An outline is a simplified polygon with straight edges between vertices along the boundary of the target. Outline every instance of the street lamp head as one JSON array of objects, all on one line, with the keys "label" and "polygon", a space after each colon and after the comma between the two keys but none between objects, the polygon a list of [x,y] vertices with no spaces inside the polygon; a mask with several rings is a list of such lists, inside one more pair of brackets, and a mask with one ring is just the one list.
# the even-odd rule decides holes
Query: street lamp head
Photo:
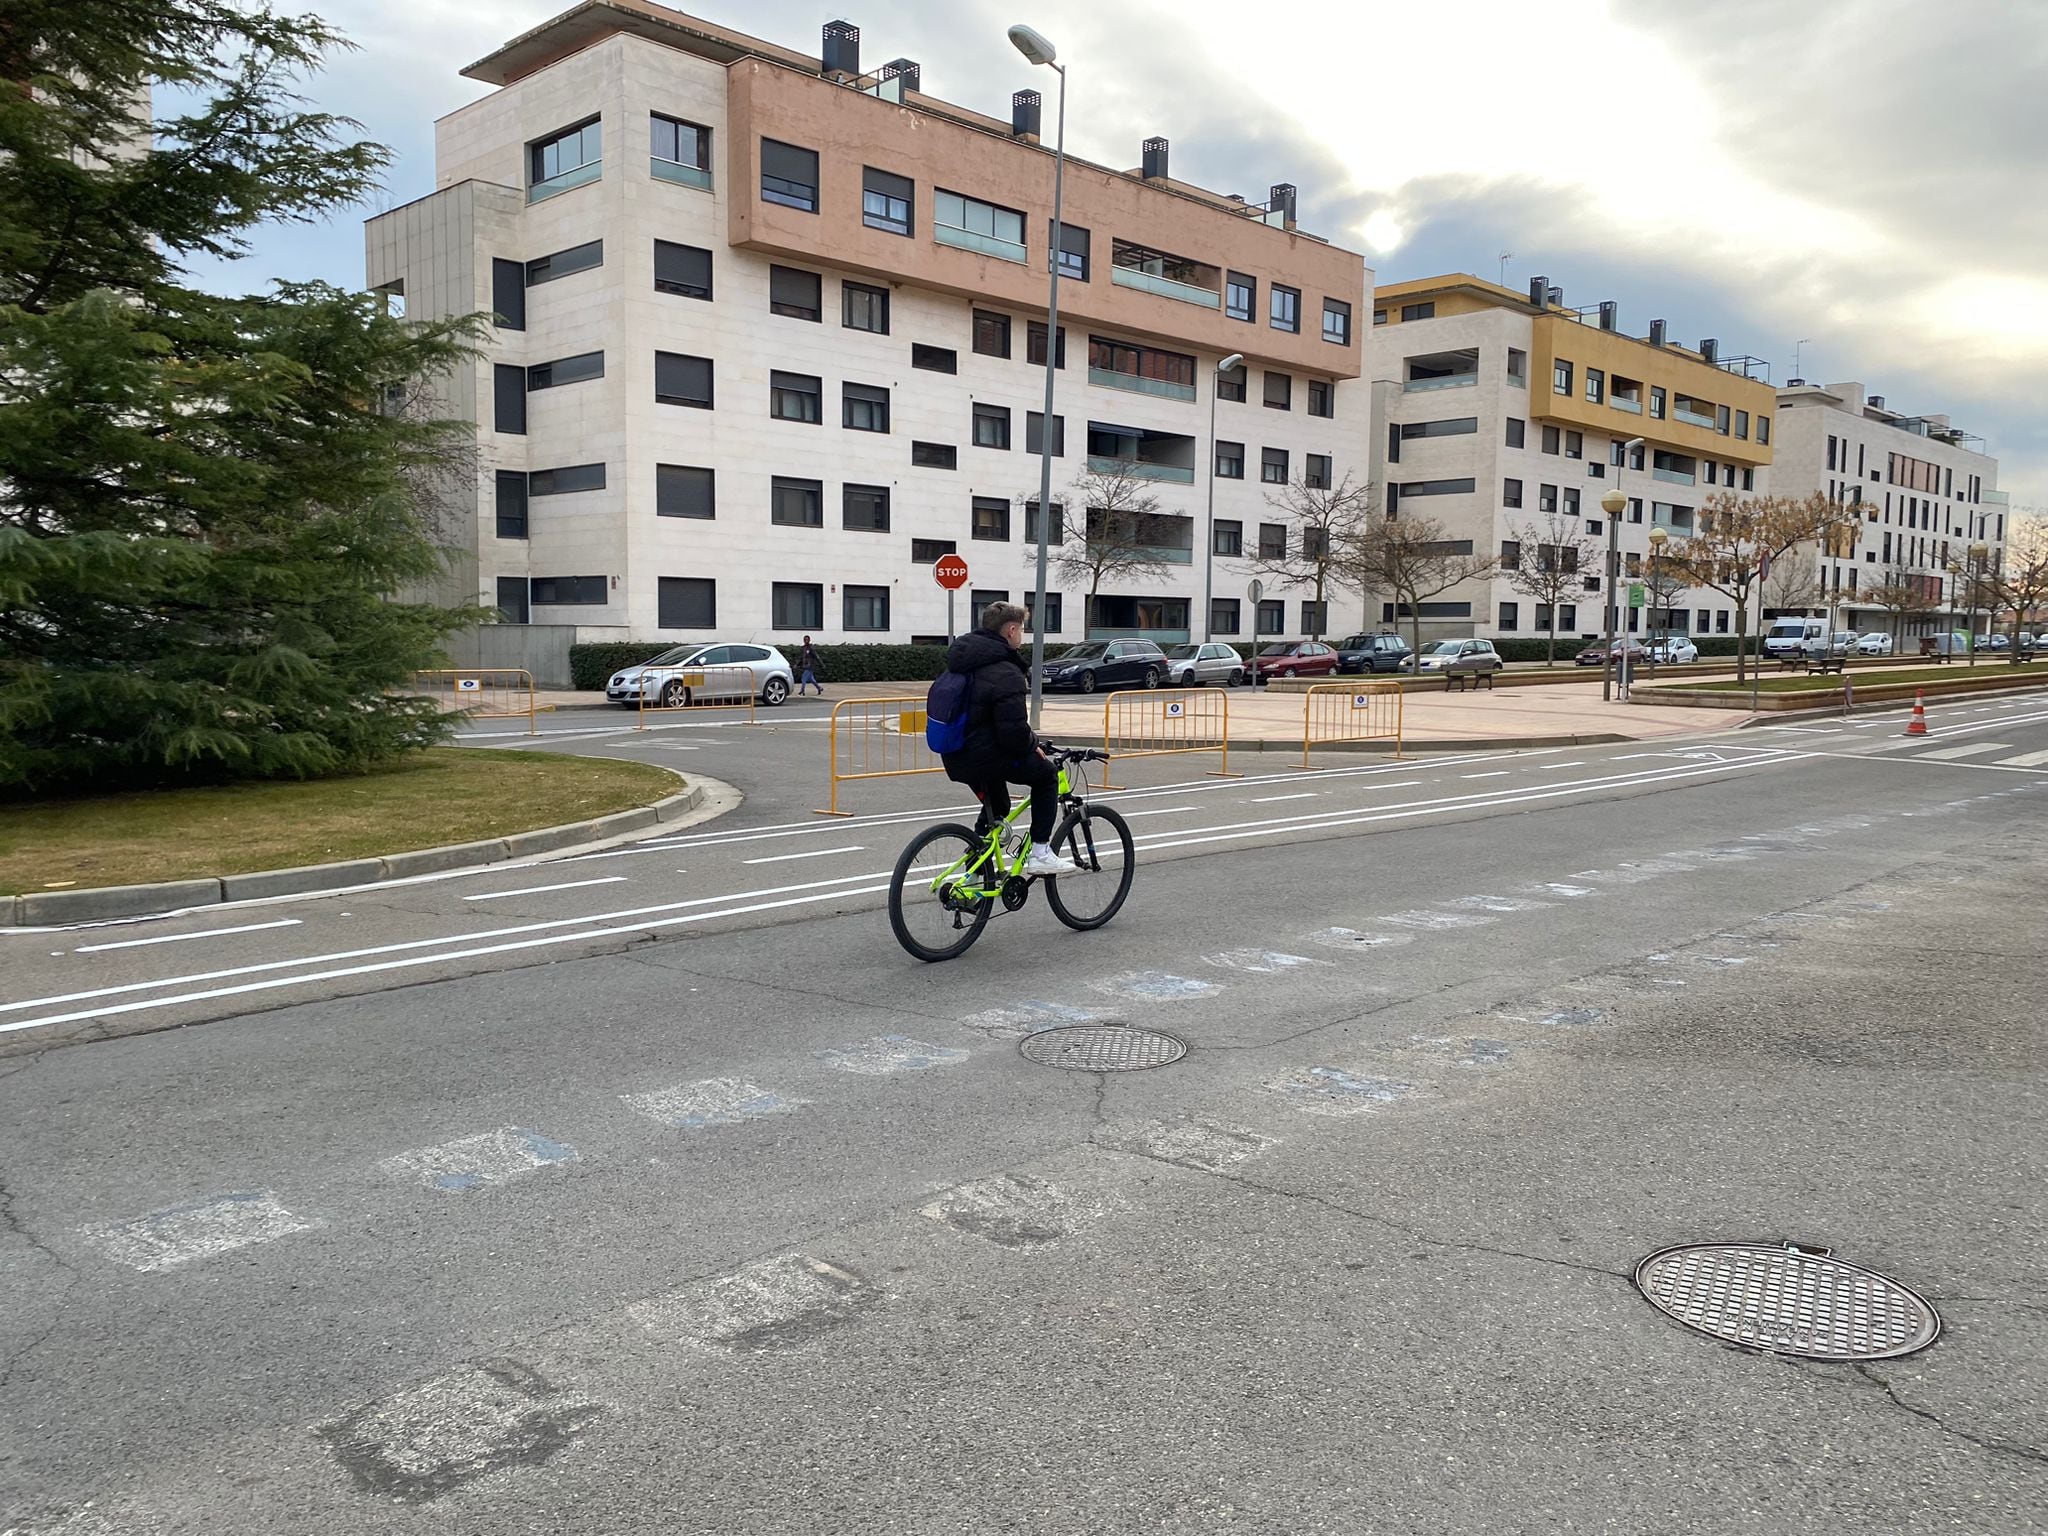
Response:
[{"label": "street lamp head", "polygon": [[1639,436],[1627,440],[1623,445],[1624,453],[1643,446],[1646,440]]},{"label": "street lamp head", "polygon": [[1232,371],[1244,363],[1245,359],[1242,353],[1234,353],[1224,358],[1218,362],[1216,370],[1219,374]]},{"label": "street lamp head", "polygon": [[1602,495],[1600,505],[1610,516],[1617,517],[1627,508],[1627,496],[1618,488],[1611,488]]},{"label": "street lamp head", "polygon": [[1010,27],[1007,35],[1014,46],[1032,65],[1054,65],[1058,56],[1053,44],[1035,29],[1021,23]]},{"label": "street lamp head", "polygon": [[1988,545],[1981,541],[1971,543],[1968,551],[1970,558],[1981,563],[1987,556],[1989,552]]},{"label": "street lamp head", "polygon": [[1654,551],[1661,551],[1669,537],[1669,531],[1659,526],[1654,526],[1649,530],[1647,538]]}]

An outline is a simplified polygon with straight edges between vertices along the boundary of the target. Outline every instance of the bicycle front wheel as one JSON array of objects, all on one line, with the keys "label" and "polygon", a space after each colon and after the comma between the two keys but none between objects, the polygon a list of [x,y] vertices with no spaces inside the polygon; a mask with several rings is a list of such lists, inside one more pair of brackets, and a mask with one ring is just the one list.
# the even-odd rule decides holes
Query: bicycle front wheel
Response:
[{"label": "bicycle front wheel", "polygon": [[931,964],[963,954],[978,938],[992,911],[991,898],[977,894],[982,871],[971,869],[986,848],[985,838],[959,823],[933,826],[911,841],[898,859],[890,884],[888,902],[891,925],[900,944],[914,957]]},{"label": "bicycle front wheel", "polygon": [[1106,807],[1089,806],[1071,813],[1056,831],[1051,846],[1055,854],[1076,867],[1044,881],[1047,899],[1058,919],[1071,928],[1084,931],[1100,927],[1116,915],[1129,891],[1136,866],[1132,839],[1127,823],[1117,811]]}]

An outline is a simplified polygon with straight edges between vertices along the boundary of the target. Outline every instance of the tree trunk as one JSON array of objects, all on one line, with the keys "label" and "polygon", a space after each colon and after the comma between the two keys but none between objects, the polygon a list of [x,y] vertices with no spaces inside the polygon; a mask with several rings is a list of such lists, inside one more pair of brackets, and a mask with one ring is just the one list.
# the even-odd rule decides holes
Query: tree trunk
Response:
[{"label": "tree trunk", "polygon": [[1746,603],[1738,599],[1736,612],[1738,649],[1737,648],[1738,671],[1737,684],[1747,681],[1747,672],[1745,666],[1748,654],[1749,634],[1746,616]]}]

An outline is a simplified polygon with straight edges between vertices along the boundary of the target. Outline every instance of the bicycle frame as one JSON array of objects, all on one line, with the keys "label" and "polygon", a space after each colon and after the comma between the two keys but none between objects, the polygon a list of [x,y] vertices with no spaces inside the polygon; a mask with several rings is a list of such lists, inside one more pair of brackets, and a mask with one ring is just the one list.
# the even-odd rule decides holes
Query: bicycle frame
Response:
[{"label": "bicycle frame", "polygon": [[[1018,800],[1007,815],[986,827],[982,847],[972,856],[965,855],[938,873],[931,881],[930,888],[936,893],[957,871],[978,879],[986,877],[978,875],[992,860],[997,882],[991,889],[978,884],[955,889],[955,895],[971,900],[995,899],[1001,896],[1003,883],[1020,875],[1029,853],[1028,848],[1022,848],[1006,862],[999,836],[1029,810],[1029,796]],[[1070,773],[1064,764],[1058,767],[1058,794],[1063,806],[1070,807],[1085,804],[1087,787],[1084,775]],[[988,819],[985,807],[981,819]]]}]

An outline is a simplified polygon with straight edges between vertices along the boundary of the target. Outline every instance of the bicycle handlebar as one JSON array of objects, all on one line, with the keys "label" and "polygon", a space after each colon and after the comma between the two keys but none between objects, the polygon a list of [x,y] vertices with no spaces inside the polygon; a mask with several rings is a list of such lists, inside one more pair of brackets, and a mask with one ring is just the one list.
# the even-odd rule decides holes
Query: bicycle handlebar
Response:
[{"label": "bicycle handlebar", "polygon": [[1110,754],[1100,749],[1078,748],[1063,748],[1046,744],[1049,754],[1055,762],[1105,762],[1109,760]]}]

